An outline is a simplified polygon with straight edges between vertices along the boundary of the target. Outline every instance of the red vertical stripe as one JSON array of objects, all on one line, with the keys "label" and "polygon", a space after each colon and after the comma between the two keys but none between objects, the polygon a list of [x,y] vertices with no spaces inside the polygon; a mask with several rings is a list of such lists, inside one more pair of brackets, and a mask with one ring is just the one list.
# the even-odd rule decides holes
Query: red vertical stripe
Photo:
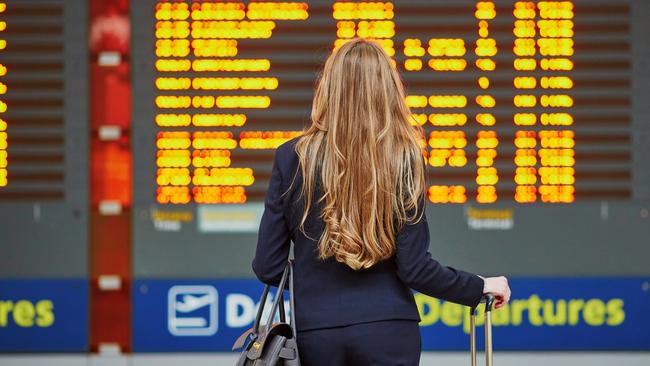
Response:
[{"label": "red vertical stripe", "polygon": [[[90,179],[91,184],[90,245],[90,351],[96,352],[102,343],[118,343],[123,352],[130,352],[131,348],[131,200],[132,193],[130,136],[131,106],[128,49],[130,42],[128,33],[128,0],[90,0],[90,85],[91,99],[90,114],[92,131]],[[99,213],[100,202],[107,201],[118,201],[123,206],[120,215],[108,216]],[[98,281],[104,275],[118,275],[122,284],[119,290],[101,290]],[[122,61],[118,66],[105,66],[97,64],[99,55],[107,51],[120,53]],[[121,136],[118,140],[101,141],[98,132],[105,126],[119,127]]]}]

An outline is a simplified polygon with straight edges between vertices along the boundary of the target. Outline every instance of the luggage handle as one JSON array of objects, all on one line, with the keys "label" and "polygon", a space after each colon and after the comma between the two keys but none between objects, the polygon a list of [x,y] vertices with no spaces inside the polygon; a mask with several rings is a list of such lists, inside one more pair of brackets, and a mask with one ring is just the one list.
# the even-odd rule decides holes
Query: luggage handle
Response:
[{"label": "luggage handle", "polygon": [[[483,296],[480,302],[481,303],[485,302],[485,346],[486,366],[493,366],[492,337],[492,324],[491,313],[495,298],[493,295],[489,294]],[[475,320],[477,307],[470,308],[470,342],[471,366],[477,366],[476,345],[476,330],[475,328],[476,324]]]}]

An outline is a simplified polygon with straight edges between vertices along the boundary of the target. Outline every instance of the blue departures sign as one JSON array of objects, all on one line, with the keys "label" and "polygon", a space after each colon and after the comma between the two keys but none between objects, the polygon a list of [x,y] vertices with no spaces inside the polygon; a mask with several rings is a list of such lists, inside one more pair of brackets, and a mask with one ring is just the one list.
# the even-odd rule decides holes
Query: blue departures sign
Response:
[{"label": "blue departures sign", "polygon": [[[650,350],[650,278],[518,278],[509,281],[513,294],[509,305],[493,312],[493,333],[495,349],[506,350]],[[424,350],[463,350],[468,348],[469,318],[468,308],[415,294],[422,318],[421,327]],[[481,304],[477,324],[482,325],[484,321]],[[478,339],[483,337],[482,326],[479,326]],[[483,343],[478,340],[479,350]]]},{"label": "blue departures sign", "polygon": [[89,305],[88,296],[88,281],[84,279],[36,280],[22,279],[0,280],[0,352],[86,352],[88,348],[88,309]]},{"label": "blue departures sign", "polygon": [[[514,294],[509,305],[493,312],[494,346],[496,350],[650,350],[650,278],[518,278],[509,281]],[[252,325],[263,285],[255,280],[140,280],[136,281],[133,292],[133,348],[134,352],[229,351],[235,339]],[[416,300],[421,314],[422,347],[424,351],[447,350],[467,350],[469,346],[469,308],[415,293]],[[483,323],[482,310],[478,319],[479,325]],[[478,338],[482,337],[482,327],[479,327]]]}]

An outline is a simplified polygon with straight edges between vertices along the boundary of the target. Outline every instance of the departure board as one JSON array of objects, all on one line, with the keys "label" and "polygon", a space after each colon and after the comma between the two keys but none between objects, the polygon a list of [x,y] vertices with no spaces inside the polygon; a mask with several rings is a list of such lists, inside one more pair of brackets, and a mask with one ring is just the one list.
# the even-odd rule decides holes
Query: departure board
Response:
[{"label": "departure board", "polygon": [[[630,149],[630,49],[628,41],[628,7],[623,4],[597,4],[565,1],[465,2],[422,2],[418,4],[377,2],[183,2],[158,1],[155,8],[155,87],[156,165],[157,203],[238,203],[260,200],[267,173],[251,165],[262,153],[266,160],[276,146],[300,133],[313,87],[315,64],[309,54],[335,48],[353,36],[377,40],[396,63],[408,89],[407,103],[413,112],[413,122],[424,126],[430,177],[429,200],[436,203],[495,202],[498,198],[520,202],[571,203],[578,199],[629,198],[631,194]],[[330,29],[322,23],[330,20]]]},{"label": "departure board", "polygon": [[88,141],[89,135],[87,57],[87,8],[82,2],[61,0],[1,0],[0,5],[0,241],[2,248],[0,259],[0,277],[79,277],[87,274],[88,214]]},{"label": "departure board", "polygon": [[[597,213],[588,226],[613,213],[611,206],[634,208],[639,230],[646,232],[648,209],[636,205],[650,199],[649,149],[647,135],[648,111],[643,108],[642,96],[648,96],[648,69],[633,62],[649,52],[642,42],[644,28],[637,15],[648,11],[642,2],[620,0],[532,1],[400,1],[386,2],[294,1],[196,1],[148,0],[134,5],[135,96],[134,205],[141,208],[136,224],[135,242],[153,241],[164,244],[174,239],[162,237],[162,231],[192,232],[198,242],[226,241],[229,249],[250,239],[228,236],[232,228],[254,232],[256,226],[233,223],[232,217],[246,217],[246,208],[259,213],[266,192],[275,147],[296,136],[308,125],[316,78],[330,52],[355,36],[375,40],[384,48],[403,79],[413,123],[423,126],[422,146],[426,149],[428,213],[453,218],[451,237],[464,245],[477,238],[466,230],[510,230],[513,239],[531,241],[530,249],[548,244],[549,238],[530,238],[515,227],[555,227],[551,220],[590,216],[579,212]],[[449,255],[475,264],[479,257],[463,256],[470,246]],[[480,239],[491,243],[509,239],[496,234]],[[551,246],[563,246],[568,237],[558,239]],[[221,218],[234,226],[218,226]],[[209,232],[227,235],[205,237]]]},{"label": "departure board", "polygon": [[16,200],[62,200],[65,194],[64,183],[65,178],[64,155],[65,143],[63,61],[63,5],[62,1],[36,2],[25,2],[9,1],[0,3],[0,89],[0,198]]}]

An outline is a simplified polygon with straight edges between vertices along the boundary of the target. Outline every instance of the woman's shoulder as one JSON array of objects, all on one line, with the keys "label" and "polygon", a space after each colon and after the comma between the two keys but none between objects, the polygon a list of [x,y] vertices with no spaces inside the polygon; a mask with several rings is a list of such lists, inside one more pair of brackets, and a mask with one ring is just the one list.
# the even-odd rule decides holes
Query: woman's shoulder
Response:
[{"label": "woman's shoulder", "polygon": [[296,144],[303,135],[299,135],[285,141],[277,147],[278,151],[282,150],[287,152],[290,150],[295,150],[295,146]]},{"label": "woman's shoulder", "polygon": [[276,149],[276,153],[277,157],[281,162],[285,162],[290,161],[292,157],[297,157],[295,149],[296,144],[299,140],[302,135],[299,135],[288,140],[279,145]]},{"label": "woman's shoulder", "polygon": [[302,135],[300,135],[286,141],[279,145],[276,149],[275,155],[275,159],[282,176],[287,180],[294,176],[294,175],[298,170],[299,161],[298,156],[295,150],[295,146],[298,141]]}]

